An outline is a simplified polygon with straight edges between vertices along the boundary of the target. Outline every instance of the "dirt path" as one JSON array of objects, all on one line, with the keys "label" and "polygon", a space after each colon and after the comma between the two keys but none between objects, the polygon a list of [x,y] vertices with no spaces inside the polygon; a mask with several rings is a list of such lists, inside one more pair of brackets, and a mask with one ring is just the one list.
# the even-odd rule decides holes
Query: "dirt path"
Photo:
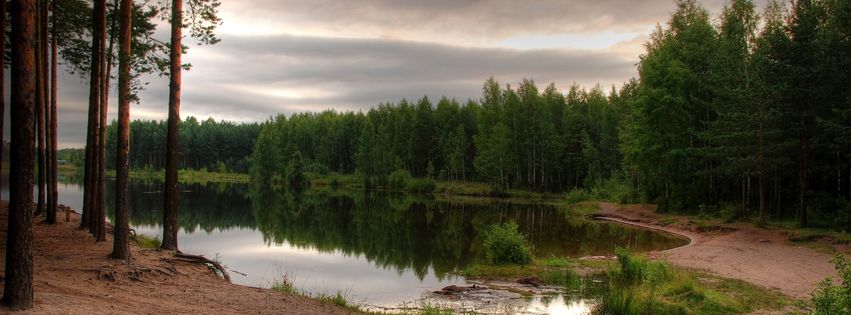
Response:
[{"label": "dirt path", "polygon": [[610,220],[662,230],[686,236],[692,240],[689,245],[661,252],[664,259],[676,265],[709,271],[725,277],[739,279],[779,291],[797,299],[809,299],[817,283],[826,277],[837,278],[837,274],[830,261],[832,255],[808,248],[789,244],[785,231],[762,229],[746,224],[733,224],[723,225],[731,231],[698,232],[684,224],[684,217],[677,218],[677,223],[663,225],[659,223],[659,217],[651,206],[639,205],[620,206],[610,203],[600,203],[600,217]]},{"label": "dirt path", "polygon": [[[169,253],[132,246],[132,266],[106,257],[111,252],[112,238],[109,234],[107,242],[97,243],[88,233],[78,229],[79,215],[74,214],[72,222],[61,222],[54,226],[38,223],[34,223],[34,308],[23,314],[88,314],[99,313],[122,314],[173,314],[177,313],[208,314],[347,314],[349,311],[330,304],[303,297],[270,290],[237,285],[226,282],[202,265],[172,260],[174,256]],[[6,226],[0,226],[3,232],[0,236],[0,269],[5,265],[5,236]],[[7,221],[4,208],[0,213],[0,222],[5,225]],[[0,308],[0,313],[9,312],[7,308]]]}]

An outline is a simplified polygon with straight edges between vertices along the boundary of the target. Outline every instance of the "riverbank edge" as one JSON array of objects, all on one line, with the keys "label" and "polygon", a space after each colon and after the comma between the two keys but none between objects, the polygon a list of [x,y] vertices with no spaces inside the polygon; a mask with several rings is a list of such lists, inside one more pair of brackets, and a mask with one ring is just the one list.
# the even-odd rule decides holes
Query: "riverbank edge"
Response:
[{"label": "riverbank edge", "polygon": [[[368,188],[355,179],[355,175],[330,173],[325,175],[313,174],[307,174],[309,185],[313,187],[329,187],[337,189],[344,189],[354,191],[366,191],[404,193],[426,194],[446,196],[507,199],[543,201],[551,201],[563,199],[564,195],[559,193],[545,192],[521,189],[510,189],[503,191],[496,191],[490,184],[474,181],[451,181],[435,180],[433,189],[428,192],[402,190],[383,187]],[[181,169],[179,173],[179,182],[185,184],[228,183],[235,183],[248,184],[252,182],[251,175],[246,173],[220,172],[203,170]],[[164,170],[146,169],[135,169],[129,171],[130,179],[144,181],[164,181],[165,174]],[[82,176],[82,168],[69,164],[60,167],[60,174],[67,176]],[[109,178],[115,178],[115,170],[106,170],[105,174]]]},{"label": "riverbank edge", "polygon": [[[729,296],[752,301],[748,314],[757,314],[781,312],[786,314],[806,311],[809,302],[808,297],[795,296],[776,288],[772,288],[741,278],[722,275],[707,269],[678,262],[669,261],[668,254],[684,250],[695,246],[700,242],[741,229],[744,223],[727,224],[685,215],[660,215],[651,210],[652,214],[642,213],[638,215],[622,213],[621,208],[638,206],[652,209],[650,205],[623,205],[601,201],[589,201],[569,206],[576,214],[588,220],[610,222],[668,233],[688,239],[689,244],[636,256],[647,258],[652,261],[663,261],[669,264],[677,275],[700,279],[709,279],[712,294],[716,294],[717,285],[712,285],[711,282],[725,282],[723,290],[734,289],[723,293]],[[590,277],[605,278],[614,271],[619,269],[618,262],[615,256],[597,256],[571,259],[555,258],[546,259],[536,258],[531,264],[524,266],[498,266],[477,264],[457,273],[476,280],[515,281],[523,278],[536,277],[551,285],[561,285],[560,281],[566,278],[579,277]],[[802,229],[789,229],[779,233],[789,233],[789,236],[807,232]],[[847,254],[850,253],[847,247],[833,250]],[[790,241],[786,246],[791,249],[796,245]],[[564,272],[572,273],[566,277],[557,275]],[[832,275],[825,273],[825,278]],[[768,299],[760,301],[759,298]]]},{"label": "riverbank edge", "polygon": [[[14,311],[0,304],[0,313],[35,314],[53,313],[72,314],[110,313],[121,314],[134,314],[142,310],[146,313],[205,313],[264,314],[296,313],[303,314],[364,314],[363,310],[351,305],[341,305],[340,301],[321,296],[314,297],[277,290],[237,284],[226,281],[206,265],[183,260],[173,252],[150,248],[131,241],[131,262],[109,259],[112,246],[111,230],[105,242],[98,242],[87,232],[79,229],[80,215],[72,209],[69,221],[61,220],[55,225],[44,224],[39,216],[33,219],[33,268],[34,308],[23,311]],[[5,253],[8,210],[5,200],[0,206],[0,249]],[[5,267],[5,255],[0,260],[0,268]]]}]

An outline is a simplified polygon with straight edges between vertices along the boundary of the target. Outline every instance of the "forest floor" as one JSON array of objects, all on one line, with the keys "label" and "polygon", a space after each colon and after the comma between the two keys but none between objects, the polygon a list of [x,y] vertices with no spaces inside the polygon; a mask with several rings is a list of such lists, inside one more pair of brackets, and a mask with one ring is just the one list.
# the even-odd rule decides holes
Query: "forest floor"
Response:
[{"label": "forest floor", "polygon": [[738,279],[772,289],[799,300],[809,300],[818,282],[827,277],[839,278],[831,261],[833,254],[826,250],[847,254],[851,253],[851,247],[846,243],[833,241],[828,238],[813,241],[822,242],[821,246],[809,246],[789,241],[791,230],[760,228],[748,223],[712,223],[700,222],[686,216],[658,214],[652,205],[622,205],[600,202],[596,218],[661,230],[685,236],[691,239],[691,244],[664,251],[654,255],[678,266],[707,271],[724,277]]},{"label": "forest floor", "polygon": [[[204,265],[177,260],[173,253],[131,245],[131,263],[107,258],[112,248],[112,236],[108,234],[106,242],[98,242],[86,231],[78,229],[80,217],[77,213],[71,215],[71,222],[65,222],[63,212],[57,225],[48,225],[40,222],[41,218],[36,218],[33,225],[34,241],[33,253],[34,267],[34,308],[22,313],[43,314],[91,314],[95,313],[128,314],[166,314],[183,313],[206,314],[347,314],[353,311],[329,303],[293,294],[232,284],[224,280]],[[4,204],[0,209],[0,251],[0,268],[5,267],[5,256],[7,212]],[[8,308],[0,307],[0,314],[9,312]]]}]

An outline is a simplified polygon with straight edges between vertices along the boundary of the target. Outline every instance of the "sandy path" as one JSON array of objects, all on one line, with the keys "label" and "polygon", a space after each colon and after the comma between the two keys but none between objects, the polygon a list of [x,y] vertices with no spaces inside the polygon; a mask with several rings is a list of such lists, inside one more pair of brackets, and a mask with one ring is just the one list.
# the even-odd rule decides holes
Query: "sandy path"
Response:
[{"label": "sandy path", "polygon": [[[61,222],[54,226],[38,223],[34,223],[34,308],[24,313],[41,314],[205,314],[345,314],[350,312],[333,305],[302,297],[270,290],[237,285],[226,282],[202,265],[169,260],[174,257],[170,253],[132,247],[133,268],[120,261],[106,259],[111,250],[112,238],[109,234],[107,242],[98,243],[86,232],[77,229],[79,217],[76,213],[71,223]],[[5,226],[1,226],[0,249],[5,254]],[[129,273],[134,270],[138,271],[140,281],[132,280]],[[7,221],[4,209],[0,211],[0,222],[5,225]],[[104,275],[114,272],[114,281],[98,274],[104,270]],[[0,269],[5,265],[5,255],[0,255]],[[0,313],[6,313],[9,309],[0,307]]]},{"label": "sandy path", "polygon": [[680,224],[660,225],[656,222],[658,218],[651,207],[633,205],[622,207],[609,203],[600,203],[600,215],[610,220],[662,230],[686,236],[692,240],[691,244],[662,252],[664,259],[676,265],[709,271],[725,277],[739,279],[779,291],[794,298],[808,300],[817,283],[826,277],[837,278],[837,274],[830,261],[831,255],[808,248],[790,244],[784,231],[761,229],[745,224],[727,224],[737,230],[730,232],[697,233]]}]

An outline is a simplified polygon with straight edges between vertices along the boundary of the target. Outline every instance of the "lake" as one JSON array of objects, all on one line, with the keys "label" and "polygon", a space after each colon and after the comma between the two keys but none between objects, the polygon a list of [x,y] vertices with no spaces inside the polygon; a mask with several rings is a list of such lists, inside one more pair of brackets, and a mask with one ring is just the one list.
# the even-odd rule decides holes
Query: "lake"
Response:
[{"label": "lake", "polygon": [[[440,298],[428,293],[448,285],[468,285],[466,278],[454,274],[481,259],[484,231],[492,224],[514,220],[533,246],[537,257],[579,257],[611,254],[616,246],[630,246],[636,253],[682,246],[688,241],[669,234],[604,222],[590,222],[556,206],[489,199],[451,198],[428,195],[400,194],[324,189],[310,189],[300,192],[259,188],[244,184],[182,185],[179,242],[182,251],[217,259],[229,268],[239,272],[231,274],[233,282],[250,286],[269,287],[286,276],[298,290],[314,294],[342,294],[350,301],[378,310],[390,310],[405,306],[416,306],[424,300],[440,305]],[[137,233],[161,237],[162,185],[157,183],[130,183],[130,222]],[[591,302],[572,295],[523,298],[506,306],[510,312],[546,313],[580,313],[588,308]],[[74,183],[59,184],[61,202],[78,210],[82,208],[82,186]],[[107,182],[108,215],[112,216],[114,186]],[[472,306],[482,312],[496,309]]]}]

